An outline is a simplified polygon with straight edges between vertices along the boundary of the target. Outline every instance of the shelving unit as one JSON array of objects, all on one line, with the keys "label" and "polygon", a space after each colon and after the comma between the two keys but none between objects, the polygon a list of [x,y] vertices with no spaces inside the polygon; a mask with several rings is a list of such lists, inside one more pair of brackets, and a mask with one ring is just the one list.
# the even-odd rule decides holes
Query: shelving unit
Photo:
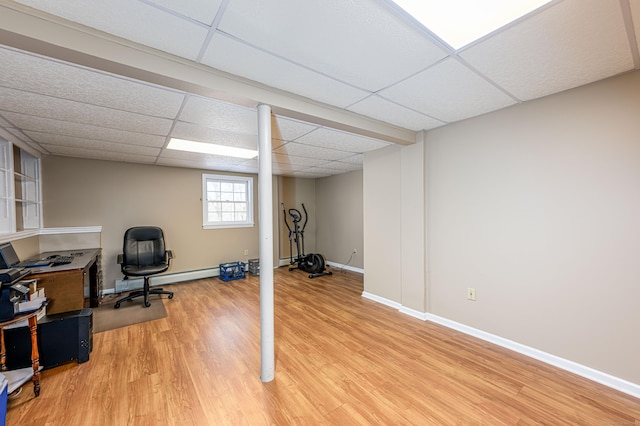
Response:
[{"label": "shelving unit", "polygon": [[41,218],[41,193],[40,160],[22,149],[1,138],[0,139],[0,234],[14,233],[42,227]]}]

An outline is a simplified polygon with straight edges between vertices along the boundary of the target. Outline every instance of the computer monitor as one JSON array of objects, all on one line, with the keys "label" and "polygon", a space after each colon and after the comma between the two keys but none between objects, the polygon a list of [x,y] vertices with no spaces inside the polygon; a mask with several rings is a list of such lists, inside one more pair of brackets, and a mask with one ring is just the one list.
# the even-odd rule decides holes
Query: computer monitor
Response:
[{"label": "computer monitor", "polygon": [[0,269],[8,269],[20,263],[20,260],[13,247],[10,241],[4,244],[0,245]]}]

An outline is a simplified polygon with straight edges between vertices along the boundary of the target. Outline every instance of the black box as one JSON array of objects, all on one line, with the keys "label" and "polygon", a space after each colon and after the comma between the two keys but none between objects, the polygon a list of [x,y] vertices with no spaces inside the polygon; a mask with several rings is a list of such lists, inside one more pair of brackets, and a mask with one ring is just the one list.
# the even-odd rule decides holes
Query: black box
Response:
[{"label": "black box", "polygon": [[[51,368],[72,361],[83,363],[89,360],[89,355],[92,350],[93,338],[93,314],[91,309],[80,310],[52,315],[46,315],[38,321],[38,328],[37,332],[40,364],[44,369]],[[29,327],[19,327],[17,328],[5,329],[5,344],[7,355],[6,365],[9,370],[31,366],[31,341]]]}]

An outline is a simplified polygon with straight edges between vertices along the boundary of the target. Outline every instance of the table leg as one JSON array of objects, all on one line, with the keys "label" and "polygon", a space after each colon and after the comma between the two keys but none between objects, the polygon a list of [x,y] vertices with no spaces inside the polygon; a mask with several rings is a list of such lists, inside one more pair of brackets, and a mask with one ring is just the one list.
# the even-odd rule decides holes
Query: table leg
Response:
[{"label": "table leg", "polygon": [[6,351],[4,337],[4,328],[0,329],[0,369],[1,371],[5,371],[7,370],[6,363]]},{"label": "table leg", "polygon": [[28,319],[28,321],[31,334],[31,344],[32,348],[31,357],[33,372],[32,380],[34,385],[34,393],[36,397],[40,395],[40,377],[39,354],[37,340],[37,316],[33,316]]}]

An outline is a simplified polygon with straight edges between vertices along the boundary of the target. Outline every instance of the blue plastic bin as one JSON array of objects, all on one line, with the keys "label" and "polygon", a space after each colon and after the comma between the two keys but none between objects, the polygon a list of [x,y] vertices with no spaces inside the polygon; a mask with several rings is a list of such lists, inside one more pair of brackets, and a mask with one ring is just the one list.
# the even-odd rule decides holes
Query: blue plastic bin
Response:
[{"label": "blue plastic bin", "polygon": [[220,264],[219,267],[219,278],[224,281],[228,281],[240,279],[246,277],[245,268],[245,264],[242,262],[228,262],[230,263]]},{"label": "blue plastic bin", "polygon": [[6,426],[7,401],[8,397],[8,381],[6,377],[0,372],[0,390],[1,388],[0,397],[0,426]]}]

